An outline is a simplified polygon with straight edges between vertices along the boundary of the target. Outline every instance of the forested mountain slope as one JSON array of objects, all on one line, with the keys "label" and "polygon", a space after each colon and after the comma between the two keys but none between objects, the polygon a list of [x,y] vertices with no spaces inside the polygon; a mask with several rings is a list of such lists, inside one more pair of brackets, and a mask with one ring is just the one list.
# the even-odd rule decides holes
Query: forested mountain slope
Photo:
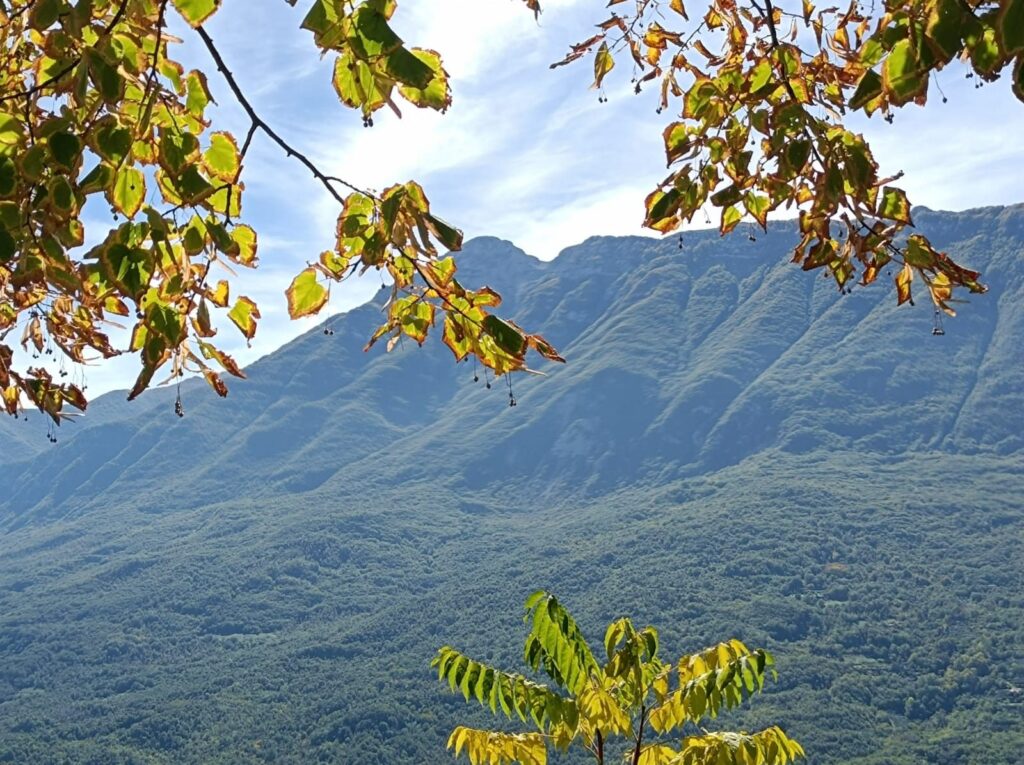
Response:
[{"label": "forested mountain slope", "polygon": [[545,334],[571,362],[543,367],[548,377],[513,379],[514,409],[504,379],[488,388],[438,344],[362,353],[380,311],[373,303],[331,320],[332,336],[315,329],[255,364],[222,402],[200,384],[183,385],[186,418],[175,418],[169,391],[148,392],[136,406],[105,396],[51,448],[37,450],[38,422],[0,422],[0,434],[19,439],[0,471],[0,761],[421,763],[442,761],[445,730],[467,715],[432,679],[426,666],[435,647],[452,641],[501,663],[517,663],[518,603],[537,586],[554,590],[593,627],[624,611],[662,627],[666,648],[677,653],[735,633],[775,651],[783,675],[778,692],[758,703],[743,724],[781,719],[818,763],[1012,763],[1023,748],[1024,637],[1024,206],[953,213],[914,212],[934,241],[985,272],[990,288],[934,337],[931,305],[897,308],[884,286],[838,294],[833,283],[784,264],[793,229],[781,222],[754,240],[700,231],[677,239],[593,238],[545,264],[496,239],[474,239],[460,257],[460,276],[471,285],[487,277],[506,297],[507,315]]}]

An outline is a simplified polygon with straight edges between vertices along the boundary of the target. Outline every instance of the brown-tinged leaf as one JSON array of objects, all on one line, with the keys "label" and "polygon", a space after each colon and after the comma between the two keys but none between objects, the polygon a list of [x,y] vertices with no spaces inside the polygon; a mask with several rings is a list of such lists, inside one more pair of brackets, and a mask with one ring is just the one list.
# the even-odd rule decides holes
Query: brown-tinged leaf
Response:
[{"label": "brown-tinged leaf", "polygon": [[896,285],[899,305],[911,300],[911,283],[913,279],[913,270],[909,264],[905,264],[902,269],[898,272],[894,279]]},{"label": "brown-tinged leaf", "polygon": [[883,187],[877,211],[878,215],[882,218],[912,225],[910,204],[906,194],[902,189],[892,186]]},{"label": "brown-tinged leaf", "polygon": [[244,379],[246,376],[244,372],[233,358],[233,357],[217,348],[210,343],[200,342],[200,349],[203,355],[206,359],[215,361],[226,371],[233,376]]},{"label": "brown-tinged leaf", "polygon": [[246,338],[250,340],[254,337],[257,327],[257,321],[261,316],[257,304],[246,296],[240,296],[234,307],[228,312],[228,317],[239,329]]},{"label": "brown-tinged leaf", "polygon": [[211,370],[205,369],[207,370],[203,370],[203,375],[208,384],[213,388],[220,397],[226,397],[228,394],[228,388],[219,375]]},{"label": "brown-tinged leaf", "polygon": [[288,301],[289,316],[294,319],[318,313],[326,303],[329,295],[328,291],[319,281],[319,273],[317,269],[309,267],[296,276],[285,293]]}]

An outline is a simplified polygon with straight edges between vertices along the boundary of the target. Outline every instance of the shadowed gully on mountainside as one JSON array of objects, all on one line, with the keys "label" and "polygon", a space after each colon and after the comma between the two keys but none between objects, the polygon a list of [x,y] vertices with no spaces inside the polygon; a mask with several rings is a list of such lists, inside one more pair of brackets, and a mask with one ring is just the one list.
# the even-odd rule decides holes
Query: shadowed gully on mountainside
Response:
[{"label": "shadowed gully on mountainside", "polygon": [[[1024,470],[1024,205],[956,213],[914,212],[935,243],[985,271],[990,287],[934,337],[931,305],[897,308],[889,291],[875,286],[840,296],[833,283],[780,262],[796,237],[788,222],[750,240],[702,231],[671,239],[593,238],[545,264],[496,239],[475,239],[460,256],[460,275],[472,285],[488,274],[516,317],[539,329],[570,359],[543,378],[514,377],[515,409],[504,378],[485,388],[483,370],[457,365],[439,343],[362,353],[379,318],[379,303],[358,308],[255,363],[222,401],[200,383],[183,386],[186,417],[173,417],[173,392],[153,391],[127,406],[121,393],[103,397],[50,448],[34,422],[0,422],[18,441],[0,468],[0,609],[0,761],[193,762],[347,762],[351,750],[383,763],[437,762],[460,705],[438,695],[426,666],[437,645],[471,634],[466,651],[506,645],[515,617],[481,621],[485,603],[504,615],[537,586],[561,592],[590,623],[606,623],[622,609],[660,625],[673,645],[691,645],[733,634],[773,649],[785,680],[736,724],[778,721],[807,747],[810,763],[1011,762],[1024,745],[1019,727],[1024,576]],[[482,656],[514,665],[516,656]]]}]

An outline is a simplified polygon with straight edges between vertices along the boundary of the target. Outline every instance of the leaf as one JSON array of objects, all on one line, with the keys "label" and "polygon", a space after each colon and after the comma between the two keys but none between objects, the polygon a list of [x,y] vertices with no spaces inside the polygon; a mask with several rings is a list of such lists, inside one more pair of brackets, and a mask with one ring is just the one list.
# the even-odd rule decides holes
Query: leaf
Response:
[{"label": "leaf", "polygon": [[226,385],[218,374],[208,369],[203,369],[203,375],[208,384],[209,384],[220,397],[226,397],[228,394],[228,390]]},{"label": "leaf", "polygon": [[153,301],[147,306],[145,314],[147,326],[151,331],[147,337],[152,338],[156,332],[164,338],[166,346],[172,348],[177,347],[184,339],[186,335],[184,316],[180,313],[175,306]]},{"label": "leaf", "polygon": [[667,191],[657,189],[646,197],[645,204],[647,213],[644,225],[664,233],[671,231],[679,226],[680,222],[677,215],[682,197],[678,189],[672,188]]},{"label": "leaf", "polygon": [[56,162],[67,169],[72,169],[81,152],[82,143],[76,135],[64,131],[60,131],[51,135],[47,143],[51,154]]},{"label": "leaf", "polygon": [[108,244],[101,252],[100,261],[110,281],[118,287],[124,294],[139,302],[148,288],[155,272],[152,255],[149,251],[139,248],[132,248],[119,242]]},{"label": "leaf", "polygon": [[20,119],[12,114],[0,112],[0,147],[17,145],[21,141],[24,134],[24,130]]},{"label": "leaf", "polygon": [[963,21],[964,11],[963,7],[958,0],[931,0],[926,4],[929,8],[925,31],[929,47],[940,63],[946,64],[958,53],[962,44],[962,36],[965,29]]},{"label": "leaf", "polygon": [[5,264],[11,261],[17,253],[18,249],[16,241],[7,230],[0,228],[0,264]]},{"label": "leaf", "polygon": [[217,361],[222,367],[226,371],[236,377],[244,379],[246,376],[244,372],[232,357],[209,343],[200,342],[200,350],[205,358]]},{"label": "leaf", "polygon": [[17,186],[18,176],[18,171],[16,166],[12,159],[8,157],[0,155],[0,198],[12,195]]},{"label": "leaf", "polygon": [[1004,53],[1010,55],[1024,53],[1024,0],[1004,0],[1000,3],[995,25]]},{"label": "leaf", "polygon": [[[418,56],[408,48],[400,47],[387,57],[386,72],[401,84],[414,88],[424,89],[438,73],[431,65],[431,60],[427,57]],[[438,59],[438,69],[441,61]]]},{"label": "leaf", "polygon": [[87,48],[83,56],[83,65],[88,67],[89,78],[93,83],[97,92],[107,104],[114,105],[120,100],[124,92],[125,81],[119,73],[117,67],[106,60],[97,48]]},{"label": "leaf", "polygon": [[881,198],[878,205],[878,213],[880,217],[912,225],[909,201],[905,192],[897,187],[888,186],[883,188]]},{"label": "leaf", "polygon": [[368,115],[384,106],[390,97],[393,86],[390,82],[379,78],[365,62],[354,57],[351,51],[346,49],[336,60],[332,81],[336,92],[341,101],[349,107],[361,110],[364,115]]},{"label": "leaf", "polygon": [[240,170],[240,158],[238,146],[233,136],[226,132],[216,132],[210,135],[210,145],[203,155],[204,165],[209,175],[227,182],[231,182],[235,180]]},{"label": "leaf", "polygon": [[255,267],[257,263],[258,239],[257,232],[251,227],[245,224],[241,224],[234,227],[230,234],[231,240],[238,246],[238,252],[232,258],[235,262],[248,267]]},{"label": "leaf", "polygon": [[891,103],[901,105],[915,99],[927,90],[928,80],[927,72],[920,62],[911,40],[905,39],[896,43],[883,63],[882,72],[883,88]]},{"label": "leaf", "polygon": [[436,216],[430,215],[426,215],[424,219],[429,230],[442,245],[449,251],[457,251],[461,250],[463,239],[463,232],[451,226]]},{"label": "leaf", "polygon": [[107,197],[113,207],[128,218],[132,218],[139,210],[145,197],[146,185],[143,173],[133,166],[124,166],[115,173],[113,186],[109,191]]},{"label": "leaf", "polygon": [[516,327],[489,313],[482,322],[482,328],[495,342],[500,349],[514,357],[521,358],[525,353],[527,346],[525,336]]},{"label": "leaf", "polygon": [[750,94],[756,94],[772,80],[772,68],[770,62],[765,59],[761,59],[751,70],[749,74],[748,85]]},{"label": "leaf", "polygon": [[63,2],[60,0],[38,0],[31,8],[29,16],[29,22],[32,28],[39,31],[44,31],[57,21],[63,8]]},{"label": "leaf", "polygon": [[594,63],[594,81],[592,88],[596,89],[601,87],[603,81],[607,74],[614,68],[615,64],[614,59],[606,42],[602,42],[595,56]]},{"label": "leaf", "polygon": [[197,118],[201,118],[206,108],[212,100],[208,87],[206,75],[198,70],[191,70],[185,79],[186,95],[185,105],[189,112]]},{"label": "leaf", "polygon": [[680,122],[674,122],[667,126],[663,132],[663,137],[666,150],[667,164],[671,164],[690,152],[692,147],[692,143],[687,124]]},{"label": "leaf", "polygon": [[855,110],[864,109],[868,104],[879,96],[883,90],[883,82],[881,76],[874,71],[869,69],[865,72],[857,86],[854,93],[849,102],[850,108]]},{"label": "leaf", "polygon": [[228,312],[228,317],[239,329],[246,338],[250,340],[254,337],[257,327],[257,321],[261,316],[258,307],[255,302],[245,296],[240,296],[234,307]]},{"label": "leaf", "polygon": [[767,216],[770,205],[770,199],[766,196],[757,194],[753,192],[748,192],[744,197],[744,205],[748,213],[765,229],[767,225]]},{"label": "leaf", "polygon": [[734,230],[742,218],[742,213],[736,206],[730,205],[722,209],[720,228],[720,234],[724,235]]},{"label": "leaf", "polygon": [[193,27],[199,27],[216,12],[221,0],[172,0],[172,3],[185,20]]},{"label": "leaf", "polygon": [[360,59],[369,59],[387,55],[402,46],[402,40],[390,27],[387,16],[379,10],[376,3],[368,2],[358,6],[350,16],[348,43],[354,50]]},{"label": "leaf", "polygon": [[993,77],[1002,65],[1002,56],[994,27],[985,26],[982,34],[976,38],[970,46],[970,56],[972,65],[976,72],[986,77]]},{"label": "leaf", "polygon": [[304,270],[294,278],[286,293],[290,318],[294,319],[315,314],[326,304],[328,297],[328,291],[318,281],[319,272],[311,267]]},{"label": "leaf", "polygon": [[446,110],[452,101],[448,75],[443,67],[440,55],[436,51],[414,48],[411,52],[412,56],[424,65],[430,73],[430,77],[424,84],[420,85],[403,81],[398,90],[406,100],[421,108],[430,108],[440,111]]},{"label": "leaf", "polygon": [[207,288],[206,295],[215,306],[222,307],[227,307],[229,300],[229,284],[226,280],[221,280],[214,289]]},{"label": "leaf", "polygon": [[89,134],[89,144],[105,159],[115,166],[120,165],[130,152],[132,143],[132,135],[130,129],[120,126],[115,118],[101,120]]},{"label": "leaf", "polygon": [[894,278],[897,290],[898,304],[899,305],[911,300],[911,283],[913,279],[913,270],[909,264],[905,264]]},{"label": "leaf", "polygon": [[47,187],[49,199],[54,210],[58,212],[61,216],[65,216],[74,211],[77,205],[73,188],[67,178],[61,174],[51,179]]}]

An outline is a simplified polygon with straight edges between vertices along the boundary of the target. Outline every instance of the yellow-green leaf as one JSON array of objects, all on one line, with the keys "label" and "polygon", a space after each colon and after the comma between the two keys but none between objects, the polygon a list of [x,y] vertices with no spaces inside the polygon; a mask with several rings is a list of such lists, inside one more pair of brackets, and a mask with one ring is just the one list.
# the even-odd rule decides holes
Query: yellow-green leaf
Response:
[{"label": "yellow-green leaf", "polygon": [[206,170],[211,176],[227,182],[233,181],[238,175],[240,168],[240,159],[238,146],[233,136],[226,132],[215,132],[210,137],[210,145],[204,153],[203,157]]},{"label": "yellow-green leaf", "polygon": [[594,63],[594,79],[593,88],[600,88],[605,77],[615,66],[614,59],[606,42],[602,42],[595,56]]},{"label": "yellow-green leaf", "polygon": [[318,282],[318,271],[313,268],[307,268],[295,277],[286,292],[289,314],[292,319],[315,314],[326,304],[329,292]]},{"label": "yellow-green leaf", "polygon": [[198,27],[217,11],[221,0],[172,0],[174,6],[188,23],[194,27]]},{"label": "yellow-green leaf", "polygon": [[426,68],[430,75],[424,84],[404,84],[400,85],[399,91],[404,98],[415,105],[422,108],[430,108],[441,111],[445,110],[450,105],[452,100],[448,77],[448,73],[443,68],[440,55],[436,51],[413,48],[411,52],[412,57],[421,62]]},{"label": "yellow-green leaf", "polygon": [[882,79],[884,90],[893,104],[901,105],[914,99],[926,91],[928,82],[927,74],[918,59],[917,53],[910,39],[903,39],[894,45],[883,65]]},{"label": "yellow-green leaf", "polygon": [[228,318],[235,324],[247,339],[251,340],[255,334],[257,327],[257,321],[261,316],[256,303],[246,296],[241,296],[228,314]]},{"label": "yellow-green leaf", "polygon": [[495,342],[500,349],[517,358],[521,358],[526,351],[527,345],[525,336],[514,326],[494,315],[487,315],[482,322],[483,329]]},{"label": "yellow-green leaf", "polygon": [[905,192],[897,187],[888,186],[883,189],[878,208],[879,216],[892,220],[912,225],[909,201]]},{"label": "yellow-green leaf", "polygon": [[130,166],[120,168],[115,175],[113,187],[108,193],[108,199],[113,207],[127,217],[131,218],[138,212],[144,199],[146,191],[145,177],[139,169]]},{"label": "yellow-green leaf", "polygon": [[257,261],[258,239],[257,232],[251,227],[245,224],[241,224],[234,227],[230,234],[231,239],[238,247],[238,251],[234,258],[238,263],[245,266],[255,267]]}]

